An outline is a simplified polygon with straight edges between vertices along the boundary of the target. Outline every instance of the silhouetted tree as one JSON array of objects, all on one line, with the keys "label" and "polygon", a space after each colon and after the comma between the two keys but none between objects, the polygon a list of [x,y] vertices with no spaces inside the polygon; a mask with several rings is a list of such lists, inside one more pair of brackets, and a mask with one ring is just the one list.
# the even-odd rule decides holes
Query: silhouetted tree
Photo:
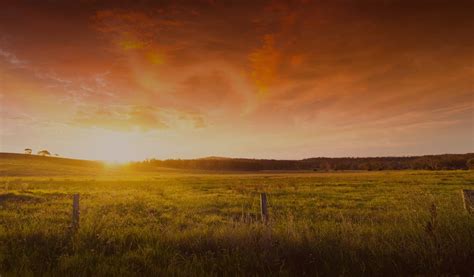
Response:
[{"label": "silhouetted tree", "polygon": [[466,164],[467,168],[473,170],[474,170],[474,158],[470,159],[469,159]]},{"label": "silhouetted tree", "polygon": [[51,156],[51,153],[47,150],[40,150],[42,151],[38,151],[37,154],[41,156]]},{"label": "silhouetted tree", "polygon": [[25,148],[24,151],[25,154],[32,154],[32,149],[29,148]]},{"label": "silhouetted tree", "polygon": [[405,169],[424,170],[449,170],[474,168],[474,153],[466,154],[452,154],[436,155],[401,157],[382,157],[360,158],[313,158],[301,160],[270,160],[218,158],[212,158],[189,160],[158,160],[152,159],[141,162],[132,163],[134,167],[145,170],[152,170],[157,167],[162,167],[186,169],[225,170],[246,170],[250,171],[261,170],[364,170],[401,170]]}]

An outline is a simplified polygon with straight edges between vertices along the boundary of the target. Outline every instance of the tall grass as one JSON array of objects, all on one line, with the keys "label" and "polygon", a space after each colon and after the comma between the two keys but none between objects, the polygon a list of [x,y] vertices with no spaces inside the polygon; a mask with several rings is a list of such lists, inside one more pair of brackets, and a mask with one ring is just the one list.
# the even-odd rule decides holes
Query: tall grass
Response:
[{"label": "tall grass", "polygon": [[[42,178],[38,177],[0,178],[0,274],[5,275],[192,275],[367,275],[460,274],[465,275],[474,273],[474,218],[464,211],[459,191],[463,188],[474,188],[474,171],[433,172],[403,172],[229,175],[167,174],[150,176],[66,177]],[[77,232],[70,232],[72,193],[81,193],[81,223]],[[258,216],[259,206],[259,194],[262,190],[268,193],[270,218],[267,225],[262,224]]]}]

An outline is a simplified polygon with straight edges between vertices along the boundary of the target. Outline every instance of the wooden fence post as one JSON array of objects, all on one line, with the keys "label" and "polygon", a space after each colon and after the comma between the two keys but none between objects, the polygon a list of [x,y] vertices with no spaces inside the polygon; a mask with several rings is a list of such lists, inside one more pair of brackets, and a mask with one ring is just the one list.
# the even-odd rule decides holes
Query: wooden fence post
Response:
[{"label": "wooden fence post", "polygon": [[462,190],[462,195],[464,207],[464,209],[470,213],[474,213],[474,190]]},{"label": "wooden fence post", "polygon": [[268,213],[267,200],[267,196],[265,192],[261,193],[261,213],[262,221],[267,224],[269,216]]},{"label": "wooden fence post", "polygon": [[75,230],[79,228],[80,213],[79,200],[79,194],[74,194],[73,197],[73,201],[72,220],[72,228]]}]

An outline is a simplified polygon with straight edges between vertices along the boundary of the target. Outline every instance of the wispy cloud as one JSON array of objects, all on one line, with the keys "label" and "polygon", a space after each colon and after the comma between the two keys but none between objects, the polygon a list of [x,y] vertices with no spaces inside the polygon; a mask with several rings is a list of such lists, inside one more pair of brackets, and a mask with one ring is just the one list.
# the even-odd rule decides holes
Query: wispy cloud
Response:
[{"label": "wispy cloud", "polygon": [[29,76],[33,76],[44,87],[48,89],[60,90],[63,94],[57,98],[61,101],[72,101],[77,104],[81,103],[85,98],[104,97],[113,97],[116,95],[109,86],[107,79],[107,75],[111,72],[96,73],[89,76],[63,77],[52,69],[48,68],[44,68],[38,65],[33,62],[22,59],[13,53],[4,49],[0,49],[0,56],[12,66],[17,69],[21,70]]},{"label": "wispy cloud", "polygon": [[184,129],[205,128],[207,124],[202,114],[197,112],[183,111],[172,109],[162,109],[149,106],[129,105],[112,105],[92,106],[80,106],[72,120],[72,124],[83,127],[94,127],[118,131],[134,131],[147,132],[161,130],[167,130],[172,129],[176,130],[184,128]]},{"label": "wispy cloud", "polygon": [[249,57],[251,64],[252,69],[251,76],[255,83],[258,89],[259,93],[263,94],[267,92],[270,86],[274,85],[278,79],[278,68],[281,62],[281,55],[280,51],[276,48],[275,43],[275,39],[274,35],[269,34],[264,36],[263,41],[263,45],[250,54]]},{"label": "wispy cloud", "polygon": [[138,130],[145,131],[169,128],[161,119],[159,110],[150,107],[142,106],[132,106],[130,107],[84,107],[78,111],[73,121],[74,124],[86,127],[97,127],[114,130],[125,131]]},{"label": "wispy cloud", "polygon": [[23,68],[27,66],[28,64],[28,62],[24,60],[19,59],[16,55],[12,53],[0,48],[0,57],[4,59],[7,63],[15,67],[19,68]]}]

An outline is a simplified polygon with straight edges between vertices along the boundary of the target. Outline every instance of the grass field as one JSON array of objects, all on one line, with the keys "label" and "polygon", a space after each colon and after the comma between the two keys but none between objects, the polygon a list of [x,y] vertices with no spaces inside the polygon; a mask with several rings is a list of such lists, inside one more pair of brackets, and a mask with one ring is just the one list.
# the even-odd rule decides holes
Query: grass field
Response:
[{"label": "grass field", "polygon": [[[305,275],[316,276],[353,275],[474,274],[474,217],[464,211],[460,189],[474,189],[474,171],[423,171],[320,173],[291,173],[219,174],[179,172],[159,172],[151,174],[116,173],[103,175],[9,176],[4,169],[0,178],[0,275],[182,275]],[[70,230],[72,193],[80,193],[81,216],[79,229],[75,233]],[[259,216],[259,192],[268,193],[270,220],[267,225],[261,223]]]}]

